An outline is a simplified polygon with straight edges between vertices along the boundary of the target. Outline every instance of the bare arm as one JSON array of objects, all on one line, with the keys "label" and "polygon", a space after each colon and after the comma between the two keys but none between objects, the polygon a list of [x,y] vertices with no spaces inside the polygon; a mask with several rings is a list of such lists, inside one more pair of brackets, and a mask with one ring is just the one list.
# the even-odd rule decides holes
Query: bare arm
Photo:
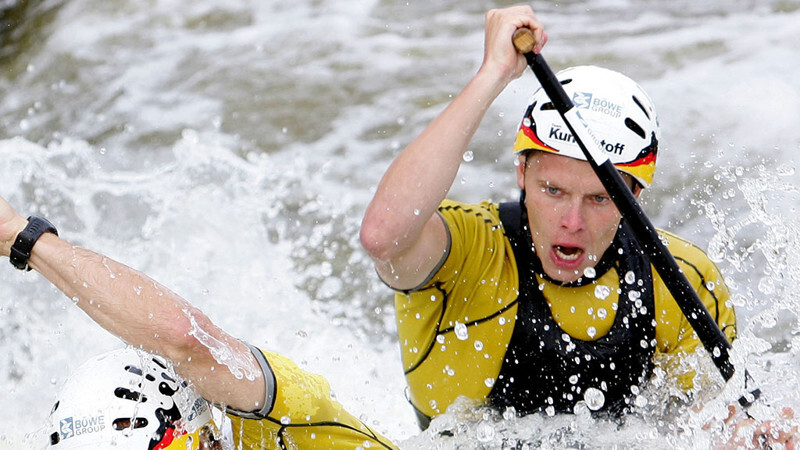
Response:
[{"label": "bare arm", "polygon": [[[245,411],[260,409],[265,395],[264,377],[257,363],[246,345],[219,329],[199,310],[177,295],[143,274],[104,256],[75,246],[52,234],[46,232],[36,243],[31,253],[29,265],[44,276],[70,298],[98,324],[127,343],[171,359],[180,375],[194,383],[200,394],[209,401],[220,403]],[[18,233],[28,224],[0,197],[0,254],[7,256]],[[227,362],[226,357],[236,359]]]},{"label": "bare arm", "polygon": [[381,277],[395,289],[408,289],[418,286],[430,273],[446,251],[447,235],[445,225],[436,213],[437,208],[448,192],[457,174],[464,153],[487,109],[509,82],[520,76],[526,66],[524,57],[517,53],[512,43],[512,35],[517,28],[525,27],[532,28],[537,43],[534,51],[539,52],[547,38],[529,6],[518,6],[487,12],[484,59],[481,68],[465,88],[427,128],[401,152],[386,172],[364,217],[361,230],[361,242],[372,258]]}]

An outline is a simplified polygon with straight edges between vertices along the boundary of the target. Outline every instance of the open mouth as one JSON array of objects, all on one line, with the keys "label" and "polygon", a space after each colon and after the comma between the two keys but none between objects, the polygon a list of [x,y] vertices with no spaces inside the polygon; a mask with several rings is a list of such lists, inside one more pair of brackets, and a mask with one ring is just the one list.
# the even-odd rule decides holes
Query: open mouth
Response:
[{"label": "open mouth", "polygon": [[578,259],[582,254],[583,250],[577,247],[568,247],[557,245],[554,248],[555,255],[560,259],[567,261],[574,261]]}]

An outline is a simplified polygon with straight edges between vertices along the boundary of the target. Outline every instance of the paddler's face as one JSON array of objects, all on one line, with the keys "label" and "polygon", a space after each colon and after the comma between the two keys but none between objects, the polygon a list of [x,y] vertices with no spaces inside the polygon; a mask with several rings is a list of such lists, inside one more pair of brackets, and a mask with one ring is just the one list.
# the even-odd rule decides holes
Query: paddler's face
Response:
[{"label": "paddler's face", "polygon": [[[583,276],[585,269],[595,266],[599,259],[612,243],[621,219],[621,215],[588,162],[535,150],[526,157],[520,155],[520,163],[517,168],[518,186],[526,190],[526,202],[532,239],[546,275],[555,280],[563,282],[572,282]],[[634,193],[638,196],[640,188]]]}]

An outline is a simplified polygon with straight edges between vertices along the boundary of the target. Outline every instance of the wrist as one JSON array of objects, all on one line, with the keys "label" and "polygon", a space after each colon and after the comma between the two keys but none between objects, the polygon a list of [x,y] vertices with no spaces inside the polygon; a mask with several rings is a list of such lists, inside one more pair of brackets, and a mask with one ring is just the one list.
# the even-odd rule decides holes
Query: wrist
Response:
[{"label": "wrist", "polygon": [[481,96],[487,106],[493,102],[504,90],[508,85],[514,79],[514,75],[509,75],[502,70],[484,65],[479,69],[470,82],[471,87],[481,92]]},{"label": "wrist", "polygon": [[48,220],[35,216],[28,217],[28,223],[17,235],[9,250],[9,259],[11,264],[18,269],[23,270],[31,270],[28,261],[34,246],[41,236],[45,233],[59,234],[56,229]]}]

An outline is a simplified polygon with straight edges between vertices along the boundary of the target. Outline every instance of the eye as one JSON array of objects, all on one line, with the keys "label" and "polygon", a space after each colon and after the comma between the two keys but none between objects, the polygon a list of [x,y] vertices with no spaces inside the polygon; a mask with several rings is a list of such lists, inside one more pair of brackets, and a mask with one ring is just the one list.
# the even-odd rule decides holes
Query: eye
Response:
[{"label": "eye", "polygon": [[610,201],[610,197],[609,197],[605,195],[594,195],[592,200],[596,203],[601,204]]},{"label": "eye", "polygon": [[552,186],[549,186],[549,185],[542,188],[542,192],[543,192],[550,195],[558,195],[561,191],[559,188]]}]

